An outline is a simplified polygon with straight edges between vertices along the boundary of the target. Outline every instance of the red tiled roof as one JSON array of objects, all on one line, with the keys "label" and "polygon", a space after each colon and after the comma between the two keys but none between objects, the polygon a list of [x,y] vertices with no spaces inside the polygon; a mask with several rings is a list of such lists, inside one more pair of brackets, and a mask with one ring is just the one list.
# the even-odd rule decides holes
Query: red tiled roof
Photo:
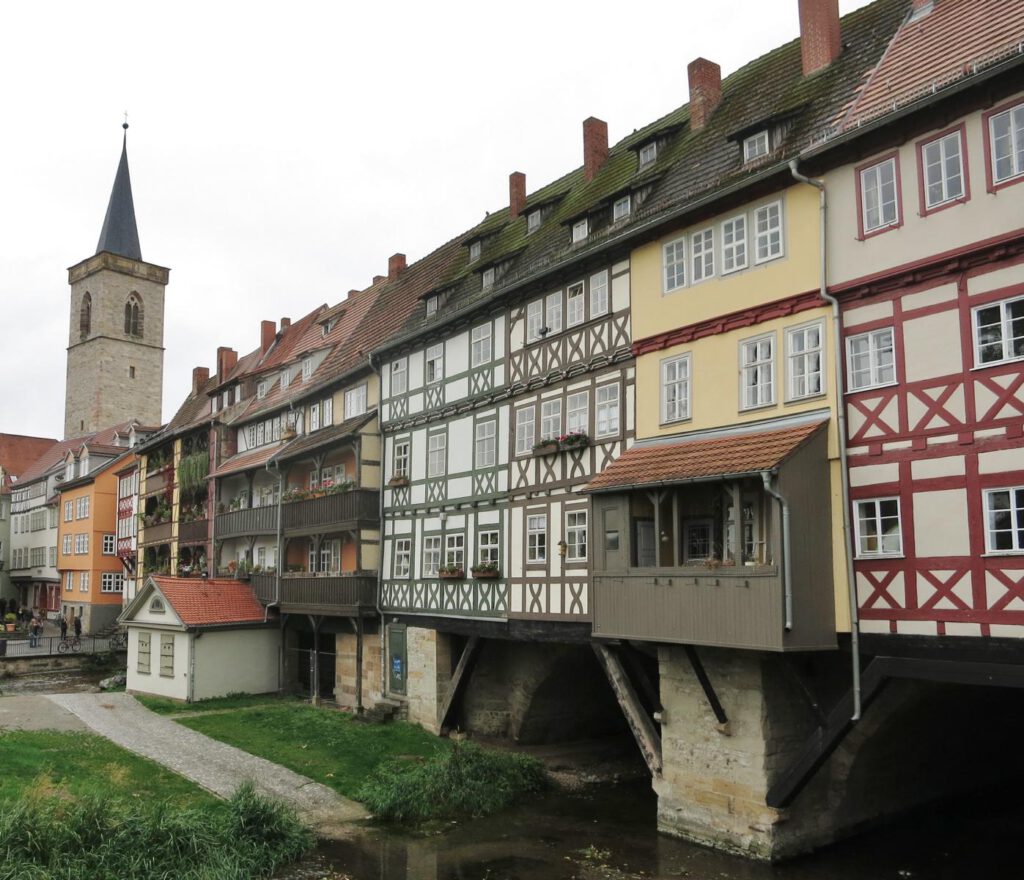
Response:
[{"label": "red tiled roof", "polygon": [[236,455],[228,459],[220,465],[211,476],[220,477],[239,472],[264,465],[273,455],[281,450],[283,444],[279,442],[251,451],[247,451]]},{"label": "red tiled roof", "polygon": [[185,626],[197,626],[238,623],[264,622],[265,612],[248,583],[232,579],[202,579],[153,576],[152,579]]},{"label": "red tiled roof", "polygon": [[908,19],[894,35],[888,48],[847,113],[844,125],[857,125],[931,93],[934,87],[941,87],[975,71],[975,63],[981,68],[1016,50],[1024,38],[1024,4],[1019,0],[937,0],[930,11]]},{"label": "red tiled roof", "polygon": [[602,491],[627,487],[688,482],[734,474],[754,473],[776,467],[826,422],[812,422],[790,427],[759,431],[740,432],[668,443],[658,442],[648,445],[636,445],[611,464],[587,485],[585,492]]},{"label": "red tiled roof", "polygon": [[[64,461],[68,450],[77,450],[84,444],[88,443],[106,446],[111,446],[116,435],[121,434],[127,434],[131,426],[136,423],[130,421],[102,429],[92,434],[88,434],[75,438],[55,442],[21,475],[19,483],[25,483],[39,478]],[[125,447],[117,447],[123,451]]]},{"label": "red tiled roof", "polygon": [[56,443],[56,439],[12,434],[0,433],[0,464],[8,475],[20,477],[24,471],[44,454],[51,447]]}]

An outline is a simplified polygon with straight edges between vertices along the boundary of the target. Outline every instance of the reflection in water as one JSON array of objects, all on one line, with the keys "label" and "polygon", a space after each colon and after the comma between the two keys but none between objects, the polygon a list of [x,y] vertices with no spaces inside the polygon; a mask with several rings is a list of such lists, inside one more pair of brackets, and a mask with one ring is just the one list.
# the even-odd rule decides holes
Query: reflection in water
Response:
[{"label": "reflection in water", "polygon": [[491,818],[454,826],[444,834],[420,837],[382,829],[369,829],[349,841],[323,843],[308,862],[279,876],[284,880],[345,877],[360,880],[623,880],[684,877],[699,880],[982,880],[1013,880],[1024,875],[1017,844],[1024,808],[1013,791],[959,800],[941,808],[927,810],[812,855],[779,866],[751,863],[655,833],[655,800],[647,783],[597,788],[583,794],[554,794]]}]

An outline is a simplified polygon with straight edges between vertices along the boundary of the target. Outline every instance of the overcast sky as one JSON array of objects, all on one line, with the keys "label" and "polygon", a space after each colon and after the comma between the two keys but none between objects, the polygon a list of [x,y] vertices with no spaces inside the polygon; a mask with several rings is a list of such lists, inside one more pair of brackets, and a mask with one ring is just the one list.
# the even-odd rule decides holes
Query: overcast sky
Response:
[{"label": "overcast sky", "polygon": [[[403,251],[411,263],[507,203],[508,173],[523,171],[529,193],[582,163],[582,120],[592,115],[607,121],[612,143],[687,101],[686,64],[699,55],[720,63],[725,74],[798,35],[797,0],[617,3],[582,0],[523,0],[510,6],[443,0],[432,3],[85,3],[79,1],[5,4],[0,31],[0,65],[5,133],[0,170],[0,432],[62,437],[69,308],[66,268],[94,254],[119,155],[124,111],[129,112],[128,152],[143,259],[172,269],[166,298],[163,414],[168,420],[188,392],[193,366],[213,366],[218,344],[246,353],[258,345],[260,319],[298,318],[322,302],[332,304],[386,272],[388,255]],[[865,4],[864,0],[840,0],[843,14]]]}]

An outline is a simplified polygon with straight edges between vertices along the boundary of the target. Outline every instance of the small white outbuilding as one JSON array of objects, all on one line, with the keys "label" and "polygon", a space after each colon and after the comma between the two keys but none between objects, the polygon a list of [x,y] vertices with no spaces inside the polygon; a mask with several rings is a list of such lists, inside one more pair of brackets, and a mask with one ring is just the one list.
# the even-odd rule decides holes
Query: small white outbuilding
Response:
[{"label": "small white outbuilding", "polygon": [[279,690],[280,631],[277,621],[266,621],[266,613],[247,582],[230,579],[202,579],[150,576],[118,618],[128,629],[127,691],[191,702],[234,693],[267,693]]}]

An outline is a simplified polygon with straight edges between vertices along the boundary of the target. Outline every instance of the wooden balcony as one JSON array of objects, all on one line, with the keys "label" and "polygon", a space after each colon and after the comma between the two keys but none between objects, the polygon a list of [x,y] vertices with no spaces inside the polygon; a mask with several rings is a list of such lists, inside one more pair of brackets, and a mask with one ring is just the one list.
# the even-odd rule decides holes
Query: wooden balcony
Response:
[{"label": "wooden balcony", "polygon": [[139,542],[143,546],[170,542],[172,535],[172,521],[168,521],[155,525],[144,527]]},{"label": "wooden balcony", "polygon": [[149,495],[173,485],[174,477],[174,468],[171,466],[165,466],[164,468],[146,475],[145,495]]},{"label": "wooden balcony", "polygon": [[349,491],[301,501],[290,502],[282,505],[283,526],[285,533],[291,535],[316,533],[327,530],[353,528],[362,522],[378,522],[380,514],[379,507],[379,492],[367,489],[354,489]]},{"label": "wooden balcony", "polygon": [[670,643],[680,643],[781,651],[784,646],[784,603],[782,579],[775,566],[723,566],[714,570],[703,567],[672,569],[649,569],[642,573],[596,574],[592,577],[593,629],[595,636]]},{"label": "wooden balcony", "polygon": [[197,543],[206,541],[208,537],[208,533],[209,523],[207,519],[202,519],[179,524],[179,543]]},{"label": "wooden balcony", "polygon": [[[280,589],[280,610],[285,613],[305,613],[347,616],[375,609],[377,578],[376,574],[369,572],[349,575],[282,575]],[[275,601],[276,591],[276,574],[259,574],[251,576],[251,583],[260,602],[269,603]]]},{"label": "wooden balcony", "polygon": [[262,507],[248,508],[217,515],[215,525],[216,536],[218,540],[223,538],[246,535],[273,534],[277,532],[277,507],[273,505],[268,505]]}]

